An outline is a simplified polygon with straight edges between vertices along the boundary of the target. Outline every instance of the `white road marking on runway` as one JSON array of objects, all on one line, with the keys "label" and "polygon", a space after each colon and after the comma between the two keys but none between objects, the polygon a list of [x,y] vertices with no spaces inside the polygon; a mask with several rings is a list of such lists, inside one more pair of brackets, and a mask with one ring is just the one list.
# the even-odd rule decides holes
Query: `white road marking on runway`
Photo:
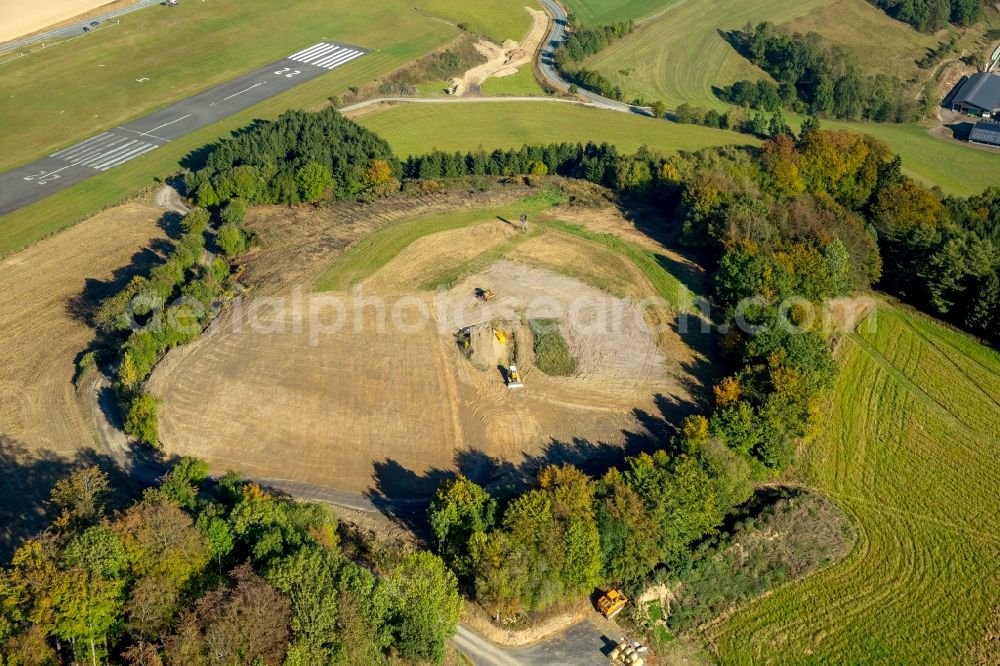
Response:
[{"label": "white road marking on runway", "polygon": [[[105,132],[54,154],[50,156],[68,162],[72,165],[84,166],[102,171],[117,166],[159,147],[157,144],[130,138],[109,132]],[[147,136],[143,132],[133,132],[141,136]]]},{"label": "white road marking on runway", "polygon": [[334,54],[324,59],[311,63],[317,66],[330,69],[354,57],[358,53],[353,51],[346,51]]},{"label": "white road marking on runway", "polygon": [[103,160],[110,157],[115,157],[130,150],[135,144],[139,143],[138,140],[134,140],[124,139],[125,143],[118,141],[111,145],[108,150],[100,150],[91,152],[84,158],[77,161],[78,165],[89,166],[93,165],[96,169],[98,163]]},{"label": "white road marking on runway", "polygon": [[320,43],[311,47],[290,56],[288,57],[293,60],[298,60],[301,58],[317,55],[321,52],[327,52],[334,48],[338,48],[333,45],[325,43]]},{"label": "white road marking on runway", "polygon": [[[169,122],[163,124],[157,127],[151,129],[145,132],[141,132],[140,135],[145,136],[152,136],[151,133],[170,125],[174,124],[183,120],[193,115],[194,114],[188,113],[188,114]],[[152,138],[158,138],[157,136]]]},{"label": "white road marking on runway", "polygon": [[128,153],[117,158],[110,162],[94,165],[94,167],[104,171],[122,164],[159,147],[154,144],[144,144]]},{"label": "white road marking on runway", "polygon": [[55,170],[49,171],[43,170],[39,173],[24,177],[23,180],[31,182],[37,180],[39,185],[43,185],[52,180],[60,178],[57,174],[62,171],[69,168],[73,165],[68,165],[66,166]]},{"label": "white road marking on runway", "polygon": [[230,99],[240,95],[261,85],[265,84],[267,82],[259,82],[245,89],[224,98],[222,101],[226,101]]},{"label": "white road marking on runway", "polygon": [[99,141],[111,135],[108,133],[105,133],[92,137],[80,143],[50,155],[52,157],[61,158],[73,151],[76,151],[81,148]]},{"label": "white road marking on runway", "polygon": [[330,70],[355,58],[361,56],[363,52],[343,46],[322,42],[289,56],[290,60],[319,67]]}]

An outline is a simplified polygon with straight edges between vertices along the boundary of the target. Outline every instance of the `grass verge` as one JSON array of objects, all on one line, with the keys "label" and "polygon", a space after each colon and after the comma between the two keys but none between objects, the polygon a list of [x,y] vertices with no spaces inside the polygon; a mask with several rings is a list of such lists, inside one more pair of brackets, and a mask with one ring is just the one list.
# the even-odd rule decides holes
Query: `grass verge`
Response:
[{"label": "grass verge", "polygon": [[[543,191],[537,195],[522,200],[513,205],[500,208],[456,212],[404,221],[386,227],[362,239],[350,247],[321,275],[315,287],[315,291],[341,291],[359,283],[376,272],[407,247],[418,239],[431,234],[460,228],[498,217],[515,217],[521,213],[536,214],[564,201],[561,192]],[[435,278],[446,282],[461,279],[456,269],[450,268]]]},{"label": "grass verge", "polygon": [[478,33],[497,43],[501,43],[506,40],[520,41],[528,31],[531,25],[531,16],[523,7],[529,6],[535,9],[540,7],[535,0],[512,2],[508,0],[477,0],[473,3],[466,0],[414,0],[414,5],[426,13],[463,26],[468,31]]},{"label": "grass verge", "polygon": [[481,87],[483,93],[489,96],[545,96],[546,92],[536,80],[532,66],[528,64],[522,66],[516,73],[510,76],[489,79],[484,82]]},{"label": "grass verge", "polygon": [[528,322],[533,338],[534,366],[546,374],[552,376],[571,376],[576,371],[577,361],[571,355],[567,344],[561,333],[558,320],[552,319],[532,319]]},{"label": "grass verge", "polygon": [[564,5],[584,23],[588,25],[598,25],[650,16],[674,4],[680,0],[565,0]]},{"label": "grass verge", "polygon": [[970,663],[969,654],[982,642],[1000,594],[996,566],[1000,553],[1000,499],[997,424],[1000,420],[1000,354],[926,318],[889,305],[878,308],[874,329],[865,324],[847,339],[826,433],[804,449],[798,471],[809,484],[833,499],[849,514],[859,534],[857,546],[845,561],[806,579],[776,590],[708,631],[723,664],[794,663]]},{"label": "grass verge", "polygon": [[569,224],[559,220],[544,220],[539,223],[551,229],[597,243],[625,257],[640,269],[653,286],[658,296],[679,313],[691,311],[693,300],[693,294],[679,279],[668,270],[669,260],[665,257],[645,248],[640,247],[610,233],[595,233],[580,225]]},{"label": "grass verge", "polygon": [[556,102],[498,102],[491,103],[401,105],[360,117],[358,122],[386,138],[399,156],[424,153],[436,149],[452,151],[519,147],[524,144],[542,144],[556,142],[609,142],[624,152],[633,152],[642,145],[649,145],[667,153],[733,144],[761,144],[756,139],[732,132],[692,125],[681,125],[651,118]]}]

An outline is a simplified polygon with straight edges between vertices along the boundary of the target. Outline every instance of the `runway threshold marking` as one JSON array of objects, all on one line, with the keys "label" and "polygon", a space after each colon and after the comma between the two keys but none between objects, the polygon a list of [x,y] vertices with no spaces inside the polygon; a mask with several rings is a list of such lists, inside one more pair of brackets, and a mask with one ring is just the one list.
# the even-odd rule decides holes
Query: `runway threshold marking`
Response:
[{"label": "runway threshold marking", "polygon": [[109,132],[105,132],[80,143],[53,154],[50,156],[75,165],[85,166],[101,171],[118,166],[158,147],[158,144],[133,139]]},{"label": "runway threshold marking", "polygon": [[[93,136],[30,164],[0,174],[0,216],[32,204],[55,192],[68,188],[99,172],[114,168],[141,156],[179,137],[218,121],[240,109],[249,107],[261,100],[286,91],[303,81],[310,80],[369,53],[363,48],[329,42],[325,40],[217,87],[176,103],[164,111]],[[144,130],[142,124],[172,118],[149,130]],[[241,86],[250,86],[231,94],[227,91]],[[144,76],[135,80],[141,83],[150,79]],[[212,97],[221,94],[228,96],[209,101]],[[259,87],[265,83],[271,84],[265,89]],[[178,128],[176,124],[189,121]]]},{"label": "runway threshold marking", "polygon": [[68,164],[60,169],[53,170],[51,171],[43,170],[38,173],[23,177],[23,180],[31,182],[37,180],[39,184],[43,185],[48,182],[60,178],[58,173],[73,166],[72,164]]},{"label": "runway threshold marking", "polygon": [[364,54],[363,51],[330,43],[322,42],[287,57],[291,60],[331,70]]}]

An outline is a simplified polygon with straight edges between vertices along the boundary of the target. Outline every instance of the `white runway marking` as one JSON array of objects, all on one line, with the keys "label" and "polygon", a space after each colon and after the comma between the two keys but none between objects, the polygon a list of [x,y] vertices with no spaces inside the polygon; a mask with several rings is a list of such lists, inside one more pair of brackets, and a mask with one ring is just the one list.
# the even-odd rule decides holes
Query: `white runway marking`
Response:
[{"label": "white runway marking", "polygon": [[226,101],[230,99],[240,95],[259,86],[267,82],[259,82],[245,89],[224,98],[222,101]]},{"label": "white runway marking", "polygon": [[147,136],[152,136],[151,133],[156,131],[164,127],[174,124],[183,120],[189,117],[194,114],[188,113],[188,114],[169,122],[160,125],[140,134]]},{"label": "white runway marking", "polygon": [[50,171],[43,170],[38,173],[23,177],[23,180],[30,182],[35,181],[40,185],[44,185],[52,181],[60,178],[59,173],[73,165],[69,165]]},{"label": "white runway marking", "polygon": [[72,165],[86,166],[101,171],[115,167],[159,147],[159,145],[106,132],[78,144],[53,154],[50,156],[68,162]]},{"label": "white runway marking", "polygon": [[362,55],[362,51],[322,42],[289,56],[291,60],[331,70]]}]

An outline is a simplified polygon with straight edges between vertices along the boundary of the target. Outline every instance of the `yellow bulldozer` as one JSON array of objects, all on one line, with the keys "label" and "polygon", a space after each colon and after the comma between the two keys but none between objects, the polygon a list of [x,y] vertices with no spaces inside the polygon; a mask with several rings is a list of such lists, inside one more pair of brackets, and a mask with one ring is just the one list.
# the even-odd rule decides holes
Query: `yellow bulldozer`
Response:
[{"label": "yellow bulldozer", "polygon": [[599,598],[597,604],[599,610],[606,619],[611,619],[623,610],[629,600],[619,589],[612,588]]}]

